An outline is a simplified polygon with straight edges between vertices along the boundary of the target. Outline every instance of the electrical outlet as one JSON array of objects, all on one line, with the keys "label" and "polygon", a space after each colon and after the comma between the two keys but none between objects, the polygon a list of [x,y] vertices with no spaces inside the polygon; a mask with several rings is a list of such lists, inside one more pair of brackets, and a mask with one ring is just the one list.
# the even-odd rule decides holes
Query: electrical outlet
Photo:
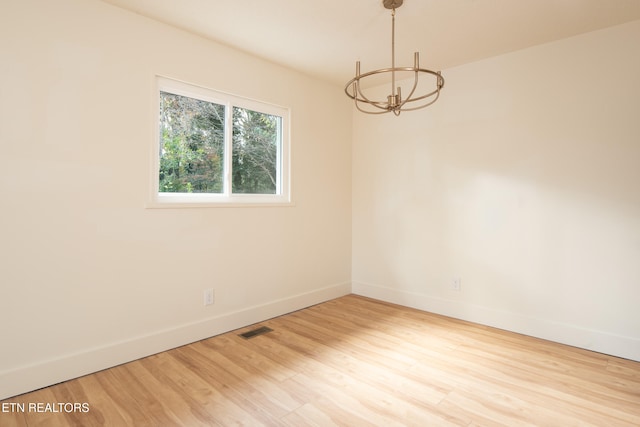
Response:
[{"label": "electrical outlet", "polygon": [[204,292],[204,305],[210,305],[214,304],[214,289],[210,288],[211,289],[206,289]]},{"label": "electrical outlet", "polygon": [[460,277],[456,277],[452,279],[451,284],[451,289],[456,292],[461,292],[461,279]]}]

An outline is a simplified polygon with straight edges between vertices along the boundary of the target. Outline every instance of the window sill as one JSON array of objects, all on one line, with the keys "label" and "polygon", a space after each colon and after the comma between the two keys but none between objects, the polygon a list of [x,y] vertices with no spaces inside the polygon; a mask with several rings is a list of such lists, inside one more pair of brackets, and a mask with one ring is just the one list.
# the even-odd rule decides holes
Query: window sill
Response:
[{"label": "window sill", "polygon": [[205,194],[190,194],[164,193],[158,195],[155,199],[148,202],[145,208],[152,209],[167,209],[194,208],[257,207],[290,207],[296,205],[285,196],[271,195],[236,195],[232,196]]}]

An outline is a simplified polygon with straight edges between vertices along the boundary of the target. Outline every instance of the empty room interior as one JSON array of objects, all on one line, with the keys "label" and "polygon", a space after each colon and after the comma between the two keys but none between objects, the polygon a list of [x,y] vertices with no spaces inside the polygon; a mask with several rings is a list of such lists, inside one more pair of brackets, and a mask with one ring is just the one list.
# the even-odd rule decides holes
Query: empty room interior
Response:
[{"label": "empty room interior", "polygon": [[638,426],[640,421],[640,5],[637,0],[384,0],[313,1],[285,0],[1,0],[0,5],[0,408],[0,425],[195,425]]}]

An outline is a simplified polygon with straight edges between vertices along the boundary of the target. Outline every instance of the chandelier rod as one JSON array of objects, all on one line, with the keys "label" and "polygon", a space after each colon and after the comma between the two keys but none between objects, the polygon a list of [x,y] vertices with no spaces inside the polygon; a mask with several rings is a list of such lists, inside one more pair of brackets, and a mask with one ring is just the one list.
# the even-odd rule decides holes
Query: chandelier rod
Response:
[{"label": "chandelier rod", "polygon": [[391,49],[392,57],[392,66],[391,64],[392,72],[392,89],[391,93],[393,97],[395,103],[396,98],[395,75],[395,10],[396,10],[394,5],[391,13],[392,17],[392,35],[391,39],[392,45]]}]

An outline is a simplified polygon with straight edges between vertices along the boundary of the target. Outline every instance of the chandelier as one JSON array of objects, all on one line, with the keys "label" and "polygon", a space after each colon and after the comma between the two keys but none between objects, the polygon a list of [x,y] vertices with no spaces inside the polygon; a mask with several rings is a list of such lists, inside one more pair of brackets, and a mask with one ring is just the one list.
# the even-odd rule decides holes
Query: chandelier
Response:
[{"label": "chandelier", "polygon": [[[384,7],[391,10],[392,25],[391,30],[391,68],[384,68],[364,73],[360,72],[360,61],[356,61],[356,76],[345,85],[345,92],[354,102],[357,109],[363,113],[372,114],[381,114],[392,112],[397,116],[403,111],[417,110],[431,105],[439,98],[440,92],[444,85],[444,79],[440,73],[419,67],[419,52],[414,52],[414,67],[395,67],[395,11],[403,4],[403,0],[383,0]],[[391,79],[391,94],[387,96],[385,100],[370,99],[364,92],[361,84],[363,80],[374,81],[366,78],[376,75],[390,75]],[[413,85],[404,99],[400,87],[396,85],[396,77],[409,80],[413,77]],[[431,80],[431,88],[416,92],[420,78]]]}]

